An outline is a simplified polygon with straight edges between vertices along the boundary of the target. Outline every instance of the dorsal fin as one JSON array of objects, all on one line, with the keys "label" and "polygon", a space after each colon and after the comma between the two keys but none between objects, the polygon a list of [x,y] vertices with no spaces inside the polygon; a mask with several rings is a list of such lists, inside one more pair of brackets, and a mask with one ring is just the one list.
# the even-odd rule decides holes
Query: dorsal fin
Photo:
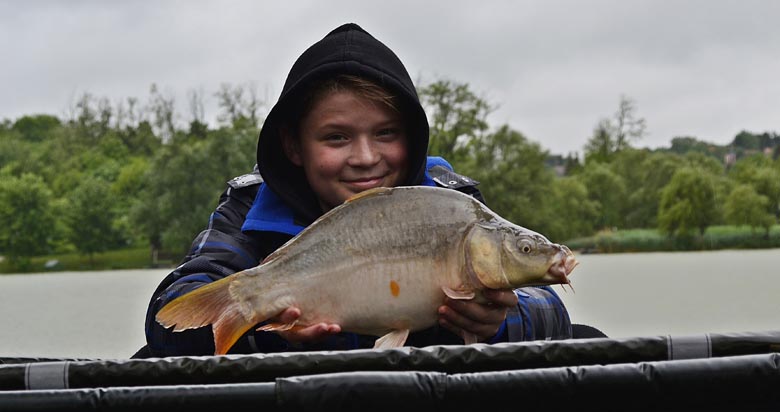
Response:
[{"label": "dorsal fin", "polygon": [[352,202],[362,198],[368,197],[372,197],[378,195],[385,194],[393,189],[389,187],[377,187],[375,188],[369,189],[354,195],[347,199],[345,202],[346,203]]}]

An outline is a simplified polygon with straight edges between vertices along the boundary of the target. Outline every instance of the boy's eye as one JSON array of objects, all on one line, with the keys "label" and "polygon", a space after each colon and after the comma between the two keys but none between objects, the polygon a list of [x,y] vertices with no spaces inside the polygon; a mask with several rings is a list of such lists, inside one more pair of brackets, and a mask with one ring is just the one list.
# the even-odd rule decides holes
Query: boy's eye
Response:
[{"label": "boy's eye", "polygon": [[398,134],[398,129],[392,128],[386,128],[379,130],[376,134],[381,137],[393,136],[397,134]]},{"label": "boy's eye", "polygon": [[347,139],[348,138],[344,135],[340,134],[332,134],[325,137],[325,140],[330,141],[343,141]]}]

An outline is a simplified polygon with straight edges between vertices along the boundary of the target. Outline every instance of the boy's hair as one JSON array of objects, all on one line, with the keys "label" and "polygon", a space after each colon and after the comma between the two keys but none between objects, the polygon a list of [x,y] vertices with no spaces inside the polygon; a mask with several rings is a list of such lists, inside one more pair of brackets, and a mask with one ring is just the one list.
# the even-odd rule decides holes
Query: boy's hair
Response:
[{"label": "boy's hair", "polygon": [[399,101],[398,97],[387,89],[370,80],[358,76],[345,74],[341,74],[334,77],[330,77],[314,83],[300,99],[296,107],[289,111],[289,115],[284,123],[297,134],[299,125],[302,118],[309,114],[314,105],[324,96],[331,93],[347,91],[354,93],[358,96],[380,105],[387,107],[396,112],[401,113]]}]

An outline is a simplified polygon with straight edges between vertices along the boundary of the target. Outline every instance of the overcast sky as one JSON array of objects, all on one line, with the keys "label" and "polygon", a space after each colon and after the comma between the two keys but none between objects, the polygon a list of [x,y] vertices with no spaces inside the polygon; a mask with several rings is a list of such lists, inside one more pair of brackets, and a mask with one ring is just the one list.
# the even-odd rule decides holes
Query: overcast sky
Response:
[{"label": "overcast sky", "polygon": [[27,114],[46,113],[64,117],[78,96],[87,93],[116,102],[132,96],[146,102],[152,82],[165,94],[176,98],[176,108],[185,122],[188,117],[187,92],[198,89],[206,98],[206,117],[216,116],[216,100],[212,97],[222,83],[254,86],[261,96],[275,102],[291,64],[303,50],[342,23],[353,21],[395,50],[415,80],[429,82],[443,78],[469,83],[474,91],[499,107],[489,118],[493,127],[506,123],[555,154],[580,151],[600,119],[614,115],[622,94],[636,101],[637,115],[646,119],[648,134],[637,145],[651,147],[668,147],[674,136],[691,136],[718,144],[728,144],[740,130],[780,132],[780,0],[633,1],[629,0],[495,1],[198,1],[0,1],[0,119],[14,119]]}]

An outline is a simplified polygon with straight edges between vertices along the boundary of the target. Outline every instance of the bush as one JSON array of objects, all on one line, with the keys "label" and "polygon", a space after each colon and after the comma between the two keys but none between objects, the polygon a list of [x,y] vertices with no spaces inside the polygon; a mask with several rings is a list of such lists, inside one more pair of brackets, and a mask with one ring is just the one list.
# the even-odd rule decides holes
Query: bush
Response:
[{"label": "bush", "polygon": [[763,233],[756,233],[747,226],[715,226],[708,228],[703,236],[690,235],[686,236],[668,237],[652,229],[644,229],[603,231],[594,236],[574,239],[564,242],[570,249],[585,253],[616,253],[637,252],[739,249],[774,248],[780,247],[780,225],[776,225],[771,229],[768,237]]},{"label": "bush", "polygon": [[[90,264],[89,257],[76,253],[42,256],[32,258],[28,267],[22,270],[9,264],[7,260],[0,261],[0,273],[29,273],[59,271],[113,270],[118,269],[136,269],[152,267],[149,247],[144,247],[96,253],[93,257],[94,263]],[[47,268],[47,262],[55,260],[59,262],[55,267]]]}]

